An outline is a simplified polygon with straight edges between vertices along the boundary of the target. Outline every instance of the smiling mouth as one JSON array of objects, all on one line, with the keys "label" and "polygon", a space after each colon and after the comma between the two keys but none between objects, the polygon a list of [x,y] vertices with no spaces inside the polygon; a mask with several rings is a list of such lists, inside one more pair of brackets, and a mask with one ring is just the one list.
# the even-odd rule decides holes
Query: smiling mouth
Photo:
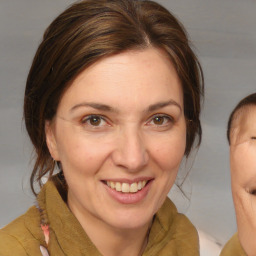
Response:
[{"label": "smiling mouth", "polygon": [[112,189],[118,191],[116,192],[129,193],[135,193],[141,190],[148,184],[149,180],[142,180],[144,181],[135,182],[131,184],[124,182],[123,183],[121,182],[108,181],[104,182],[108,187]]}]

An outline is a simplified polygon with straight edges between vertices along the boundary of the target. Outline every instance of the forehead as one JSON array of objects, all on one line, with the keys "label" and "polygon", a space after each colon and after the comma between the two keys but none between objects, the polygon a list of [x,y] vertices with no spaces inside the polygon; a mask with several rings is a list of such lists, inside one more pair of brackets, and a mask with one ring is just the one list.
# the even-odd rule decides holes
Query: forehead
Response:
[{"label": "forehead", "polygon": [[240,114],[240,119],[238,116],[238,125],[245,131],[249,130],[253,128],[255,128],[256,124],[255,125],[256,119],[256,106],[252,105],[248,106],[246,106]]},{"label": "forehead", "polygon": [[246,136],[255,136],[256,134],[256,106],[250,105],[251,106],[242,107],[244,108],[237,111],[239,112],[235,113],[233,122],[231,130],[231,141],[245,139]]},{"label": "forehead", "polygon": [[62,97],[58,108],[66,111],[73,105],[80,104],[84,102],[97,103],[104,104],[116,108],[129,110],[145,108],[145,105],[151,105],[160,102],[164,102],[172,100],[176,102],[183,108],[183,92],[181,82],[174,66],[165,52],[156,48],[148,48],[143,50],[125,52],[105,58],[97,62],[80,73],[67,90]]}]

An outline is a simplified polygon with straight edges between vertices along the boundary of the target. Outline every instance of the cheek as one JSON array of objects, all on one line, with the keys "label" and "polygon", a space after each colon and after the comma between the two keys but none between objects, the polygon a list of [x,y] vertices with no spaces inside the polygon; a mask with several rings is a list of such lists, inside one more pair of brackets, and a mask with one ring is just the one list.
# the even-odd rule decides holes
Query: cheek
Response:
[{"label": "cheek", "polygon": [[256,177],[256,152],[255,148],[252,148],[248,145],[243,145],[245,146],[241,146],[238,148],[230,151],[230,161],[231,175],[233,182],[249,181],[251,178]]},{"label": "cheek", "polygon": [[178,167],[183,158],[185,150],[186,143],[185,136],[176,136],[178,137],[170,138],[166,138],[161,141],[160,141],[153,146],[155,147],[152,147],[154,151],[153,156],[162,167],[163,169],[167,170],[171,170]]},{"label": "cheek", "polygon": [[87,139],[79,138],[72,137],[72,139],[65,137],[59,144],[58,149],[60,157],[60,161],[63,167],[63,171],[67,173],[70,172],[74,175],[75,173],[83,175],[84,174],[96,173],[108,155],[109,150],[109,146],[102,143],[94,143]]}]

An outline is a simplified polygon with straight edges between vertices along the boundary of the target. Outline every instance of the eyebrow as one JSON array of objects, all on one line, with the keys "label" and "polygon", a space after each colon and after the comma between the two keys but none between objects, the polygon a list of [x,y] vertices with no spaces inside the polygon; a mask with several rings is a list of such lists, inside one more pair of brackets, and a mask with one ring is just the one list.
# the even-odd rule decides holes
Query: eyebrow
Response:
[{"label": "eyebrow", "polygon": [[109,112],[116,112],[118,111],[109,106],[104,104],[96,103],[84,102],[79,104],[78,104],[74,106],[70,109],[70,112],[72,112],[78,108],[83,107],[89,107],[99,110]]},{"label": "eyebrow", "polygon": [[[78,108],[83,107],[89,107],[99,110],[107,112],[118,112],[118,110],[108,105],[98,103],[88,102],[85,102],[77,104],[70,109],[70,112],[72,112]],[[170,101],[158,102],[156,103],[151,105],[147,108],[145,112],[152,112],[165,107],[170,106],[174,106],[178,107],[182,112],[182,107],[177,102],[173,100],[168,100]]]},{"label": "eyebrow", "polygon": [[155,103],[155,104],[149,106],[147,110],[147,112],[152,112],[165,107],[170,106],[175,106],[179,108],[180,110],[181,111],[182,111],[182,107],[177,102],[173,100],[170,100],[168,101]]}]

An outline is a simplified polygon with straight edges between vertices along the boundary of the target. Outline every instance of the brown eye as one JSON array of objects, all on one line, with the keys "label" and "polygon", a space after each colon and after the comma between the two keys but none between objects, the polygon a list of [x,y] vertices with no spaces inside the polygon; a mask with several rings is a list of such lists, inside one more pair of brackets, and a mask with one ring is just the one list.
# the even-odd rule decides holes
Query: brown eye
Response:
[{"label": "brown eye", "polygon": [[253,189],[249,191],[250,194],[255,195],[256,195],[256,189]]},{"label": "brown eye", "polygon": [[89,120],[90,124],[94,126],[99,126],[101,122],[101,118],[97,116],[92,116]]},{"label": "brown eye", "polygon": [[256,137],[254,136],[250,138],[253,140],[256,140]]},{"label": "brown eye", "polygon": [[87,125],[97,127],[105,125],[106,122],[105,121],[103,118],[103,117],[96,115],[90,115],[92,116],[88,116],[82,120],[82,123]]},{"label": "brown eye", "polygon": [[163,116],[156,116],[158,117],[154,117],[153,120],[154,124],[157,125],[162,125],[165,121],[165,117]]},{"label": "brown eye", "polygon": [[172,117],[171,117],[167,115],[156,115],[152,117],[148,123],[148,125],[160,126],[164,126],[167,125],[171,123],[173,123],[173,121]]}]

